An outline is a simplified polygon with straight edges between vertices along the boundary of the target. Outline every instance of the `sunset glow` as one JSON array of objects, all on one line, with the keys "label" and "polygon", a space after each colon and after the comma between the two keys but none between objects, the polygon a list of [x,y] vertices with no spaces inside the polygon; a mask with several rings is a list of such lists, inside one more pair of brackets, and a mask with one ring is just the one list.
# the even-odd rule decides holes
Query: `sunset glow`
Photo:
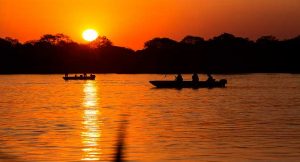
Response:
[{"label": "sunset glow", "polygon": [[86,30],[82,33],[82,35],[83,39],[89,42],[93,41],[94,40],[98,37],[98,34],[96,30],[92,29],[88,29]]},{"label": "sunset glow", "polygon": [[0,0],[0,162],[46,162],[151,161],[216,161],[221,162],[300,161],[300,65],[298,61],[300,56],[300,0]]},{"label": "sunset glow", "polygon": [[39,39],[43,34],[50,34],[63,33],[71,37],[74,41],[82,43],[85,42],[82,38],[81,33],[88,28],[101,29],[98,32],[110,39],[115,45],[129,47],[135,49],[142,49],[145,42],[155,37],[168,37],[179,41],[187,35],[195,35],[208,39],[225,32],[244,37],[254,40],[263,35],[273,35],[281,39],[291,38],[300,34],[300,5],[299,0],[253,0],[249,1],[237,0],[191,0],[187,1],[183,0],[154,0],[148,1],[124,0],[79,0],[75,1],[67,0],[45,0],[41,1],[33,0],[0,0],[0,37],[12,37],[24,42],[31,40]]}]

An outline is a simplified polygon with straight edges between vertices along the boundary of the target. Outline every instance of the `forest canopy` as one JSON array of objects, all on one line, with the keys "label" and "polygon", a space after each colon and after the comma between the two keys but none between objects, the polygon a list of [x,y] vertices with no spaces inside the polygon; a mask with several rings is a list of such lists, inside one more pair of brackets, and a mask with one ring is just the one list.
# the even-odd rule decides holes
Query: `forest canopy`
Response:
[{"label": "forest canopy", "polygon": [[63,34],[48,34],[44,35],[38,40],[34,40],[22,43],[12,37],[0,38],[0,74],[7,74],[36,73],[81,73],[85,72],[92,73],[188,73],[196,72],[201,73],[241,73],[264,72],[273,72],[296,73],[300,73],[300,66],[297,60],[300,54],[300,36],[293,38],[284,40],[280,40],[273,36],[263,36],[255,41],[245,38],[232,35],[234,34],[224,33],[220,35],[207,40],[201,37],[195,36],[186,36],[180,41],[173,40],[169,38],[163,38],[157,37],[145,42],[143,49],[135,51],[128,48],[116,46],[106,37],[99,37],[94,41],[88,44],[78,44]]}]

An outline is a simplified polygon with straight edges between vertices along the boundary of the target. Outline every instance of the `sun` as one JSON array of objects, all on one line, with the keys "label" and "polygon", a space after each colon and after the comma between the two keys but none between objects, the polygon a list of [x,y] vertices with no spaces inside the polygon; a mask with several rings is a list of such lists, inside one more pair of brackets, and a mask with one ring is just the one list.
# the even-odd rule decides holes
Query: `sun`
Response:
[{"label": "sun", "polygon": [[96,30],[92,29],[86,29],[82,34],[83,39],[89,42],[90,42],[94,40],[98,37],[98,34]]}]

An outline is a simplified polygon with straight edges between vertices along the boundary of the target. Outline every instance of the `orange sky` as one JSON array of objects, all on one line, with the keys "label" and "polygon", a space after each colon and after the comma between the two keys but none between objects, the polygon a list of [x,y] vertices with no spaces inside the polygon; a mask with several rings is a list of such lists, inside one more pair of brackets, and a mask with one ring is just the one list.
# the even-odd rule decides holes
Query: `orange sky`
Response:
[{"label": "orange sky", "polygon": [[84,42],[81,36],[82,31],[87,28],[95,28],[101,36],[106,36],[116,45],[139,49],[143,47],[144,42],[154,37],[168,37],[176,40],[180,40],[186,35],[194,35],[201,36],[207,39],[225,32],[232,33],[236,35],[255,39],[260,36],[271,34],[281,39],[288,38],[300,35],[300,0],[0,0],[0,37],[11,37],[16,38],[23,42],[29,40],[37,39],[44,34],[48,34],[63,33],[70,36],[74,40],[78,42]]}]

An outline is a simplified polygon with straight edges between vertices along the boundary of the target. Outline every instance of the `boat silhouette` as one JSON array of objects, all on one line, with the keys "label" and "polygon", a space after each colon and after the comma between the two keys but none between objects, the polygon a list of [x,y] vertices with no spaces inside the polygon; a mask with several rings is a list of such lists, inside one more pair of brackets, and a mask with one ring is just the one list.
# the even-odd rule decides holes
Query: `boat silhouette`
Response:
[{"label": "boat silhouette", "polygon": [[149,81],[150,83],[158,88],[213,88],[217,87],[222,88],[226,87],[227,81],[226,79],[222,79],[218,81],[197,81],[199,82],[191,81],[180,81],[182,82],[174,81],[167,81],[157,80]]},{"label": "boat silhouette", "polygon": [[76,76],[64,76],[63,79],[66,80],[95,80],[96,76],[94,75],[86,76],[82,75],[78,76],[74,75]]}]

